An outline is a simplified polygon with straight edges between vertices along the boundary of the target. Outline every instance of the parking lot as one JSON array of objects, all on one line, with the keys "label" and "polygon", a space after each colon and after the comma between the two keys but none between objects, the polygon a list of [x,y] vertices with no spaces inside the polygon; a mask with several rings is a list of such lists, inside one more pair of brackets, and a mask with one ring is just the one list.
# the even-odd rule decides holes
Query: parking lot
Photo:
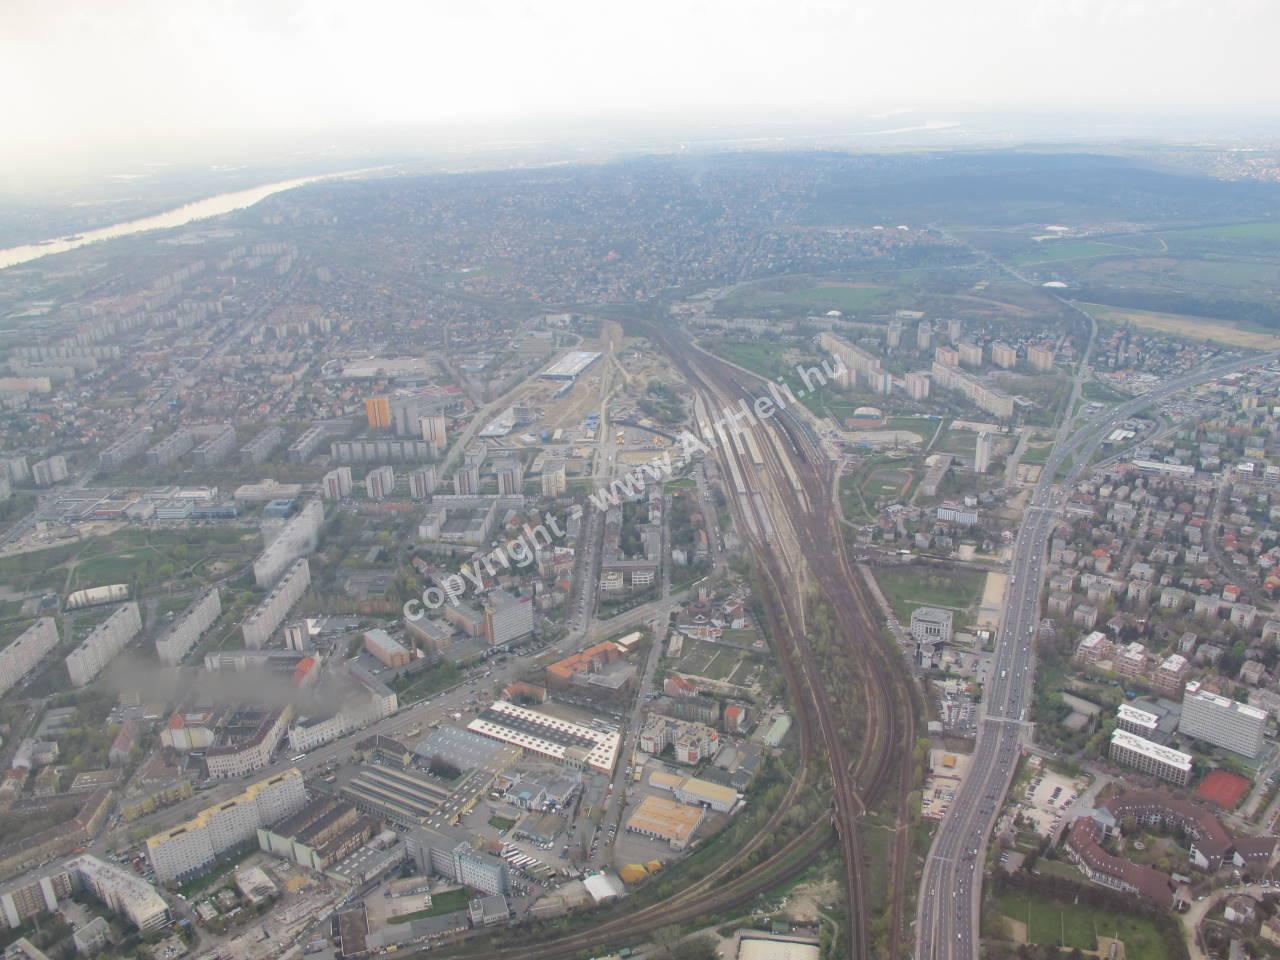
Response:
[{"label": "parking lot", "polygon": [[1021,797],[1020,812],[1024,819],[1031,823],[1035,832],[1042,836],[1050,836],[1061,824],[1065,811],[1089,785],[1086,780],[1075,780],[1042,767],[1035,774]]}]

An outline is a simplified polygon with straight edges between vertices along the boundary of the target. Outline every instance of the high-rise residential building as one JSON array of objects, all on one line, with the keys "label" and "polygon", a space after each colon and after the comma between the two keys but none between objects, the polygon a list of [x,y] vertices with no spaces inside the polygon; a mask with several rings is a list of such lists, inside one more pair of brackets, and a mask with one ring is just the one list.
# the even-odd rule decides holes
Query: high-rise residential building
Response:
[{"label": "high-rise residential building", "polygon": [[256,838],[258,827],[268,826],[300,810],[307,800],[301,772],[295,767],[255,783],[240,794],[204,809],[189,821],[149,837],[145,843],[148,857],[157,879],[162,882],[180,881],[199,874],[213,864],[219,856]]},{"label": "high-rise residential building", "polygon": [[409,490],[411,498],[417,500],[426,500],[436,489],[436,473],[434,467],[425,467],[409,472]]},{"label": "high-rise residential building", "polygon": [[419,426],[422,438],[430,444],[439,449],[443,449],[447,443],[447,420],[444,414],[438,412],[419,417]]},{"label": "high-rise residential building", "polygon": [[332,500],[341,500],[347,498],[352,492],[352,475],[350,467],[343,466],[334,469],[325,474],[322,480],[322,486],[325,498]]},{"label": "high-rise residential building", "polygon": [[935,349],[935,363],[942,364],[951,367],[959,367],[960,359],[959,351],[952,347],[940,344]]},{"label": "high-rise residential building", "polygon": [[7,473],[0,468],[0,502],[10,499],[12,495],[12,485]]},{"label": "high-rise residential building", "polygon": [[906,374],[905,381],[905,387],[909,397],[915,400],[922,400],[929,396],[930,381],[926,375],[917,371],[913,371]]},{"label": "high-rise residential building", "polygon": [[1055,359],[1055,354],[1052,348],[1032,344],[1027,351],[1028,361],[1034,370],[1045,372],[1051,371],[1054,367]]},{"label": "high-rise residential building", "polygon": [[155,641],[156,650],[161,663],[175,667],[195,645],[203,633],[215,622],[222,612],[219,588],[215,586],[187,610],[182,617],[164,635]]},{"label": "high-rise residential building", "polygon": [[367,421],[369,428],[375,430],[387,430],[391,428],[392,422],[390,403],[390,398],[386,396],[369,397],[365,401],[365,409]]},{"label": "high-rise residential building", "polygon": [[139,428],[129,432],[124,436],[117,440],[99,454],[99,464],[106,470],[116,469],[144,452],[147,446],[150,432],[144,428]]},{"label": "high-rise residential building", "polygon": [[1180,733],[1250,758],[1257,758],[1262,751],[1267,719],[1267,711],[1219,695],[1202,688],[1201,684],[1194,681],[1186,685],[1179,725]]},{"label": "high-rise residential building", "polygon": [[523,467],[521,461],[515,457],[510,457],[498,462],[494,466],[497,478],[498,495],[517,495],[523,492]]},{"label": "high-rise residential building", "polygon": [[888,322],[886,337],[886,345],[888,349],[895,349],[900,346],[903,329],[903,323],[901,319],[894,318]]},{"label": "high-rise residential building", "polygon": [[146,453],[146,463],[151,466],[167,466],[175,462],[187,453],[194,447],[196,440],[195,434],[188,428],[180,428],[148,449]]},{"label": "high-rise residential building", "polygon": [[284,429],[278,426],[269,426],[240,448],[239,459],[242,464],[258,464],[267,460],[283,441],[285,434]]},{"label": "high-rise residential building", "polygon": [[124,916],[141,931],[148,932],[162,928],[169,920],[168,906],[153,886],[131,871],[89,855],[81,855],[67,862],[66,867],[82,886],[91,890],[95,897],[114,913]]},{"label": "high-rise residential building", "polygon": [[983,350],[981,345],[968,341],[961,340],[958,345],[959,356],[959,360],[962,365],[973,367],[981,367],[983,364]]},{"label": "high-rise residential building", "polygon": [[10,481],[14,486],[24,484],[31,479],[30,470],[26,456],[6,457],[0,461],[8,475]]},{"label": "high-rise residential building", "polygon": [[269,542],[264,550],[254,561],[253,570],[256,585],[260,588],[269,588],[300,557],[307,556],[314,552],[319,542],[320,532],[324,522],[324,509],[320,500],[309,500],[300,512],[288,520],[278,534]]},{"label": "high-rise residential building", "polygon": [[981,409],[1005,420],[1012,418],[1014,409],[1013,398],[1001,390],[988,386],[980,380],[967,373],[941,363],[935,362],[931,368],[933,382],[942,389],[953,390],[960,393]]},{"label": "high-rise residential building", "polygon": [[56,621],[53,617],[42,617],[36,621],[14,640],[0,651],[0,695],[4,694],[24,678],[58,645],[60,638]]},{"label": "high-rise residential building", "polygon": [[952,344],[957,345],[960,343],[962,334],[962,321],[958,318],[950,318],[948,321],[948,339]]},{"label": "high-rise residential building", "polygon": [[311,582],[309,563],[305,557],[296,560],[286,573],[242,624],[242,631],[246,647],[250,649],[260,649],[265,646],[272,633],[283,623],[292,609],[305,593]]},{"label": "high-rise residential building", "polygon": [[917,328],[917,334],[916,338],[917,350],[922,353],[928,351],[932,343],[932,328],[929,320],[921,320]]},{"label": "high-rise residential building", "polygon": [[236,435],[234,427],[229,424],[221,424],[209,429],[206,436],[191,452],[192,464],[199,466],[213,466],[225,460],[236,447]]},{"label": "high-rise residential building", "polygon": [[567,489],[566,468],[565,460],[557,459],[544,459],[541,475],[541,492],[543,497],[555,497],[563,495]]},{"label": "high-rise residential building", "polygon": [[530,597],[516,597],[499,588],[488,594],[484,601],[484,624],[485,639],[490,646],[503,646],[526,638],[531,635],[534,628],[533,604]]},{"label": "high-rise residential building", "polygon": [[[26,922],[42,914],[57,912],[60,903],[87,889],[110,912],[123,917],[144,933],[155,932],[169,922],[169,911],[166,902],[152,885],[129,870],[90,855],[81,855],[43,869],[39,875],[25,877],[9,885],[0,896],[0,925],[12,930],[24,926]],[[5,953],[5,958],[45,956],[43,953]]]},{"label": "high-rise residential building", "polygon": [[1008,344],[1000,341],[998,341],[992,344],[992,361],[995,365],[1005,369],[1011,369],[1016,366],[1017,360],[1016,350]]},{"label": "high-rise residential building", "polygon": [[1193,759],[1191,755],[1151,741],[1126,730],[1116,729],[1111,733],[1110,756],[1112,761],[1128,766],[1148,775],[1157,777],[1180,786],[1187,786],[1191,781]]},{"label": "high-rise residential building", "polygon": [[479,493],[480,483],[480,470],[478,465],[463,465],[458,468],[453,478],[454,490],[456,495],[475,495]]},{"label": "high-rise residential building", "polygon": [[370,499],[379,500],[388,498],[393,495],[395,484],[395,474],[392,465],[384,465],[374,469],[367,474],[365,480],[366,494]]},{"label": "high-rise residential building", "polygon": [[65,660],[72,686],[83,687],[101,672],[141,630],[142,625],[139,607],[136,602],[128,602],[117,608],[106,620],[94,627],[87,637]]},{"label": "high-rise residential building", "polygon": [[990,467],[993,444],[991,433],[982,430],[978,435],[975,450],[974,468],[976,473],[985,474]]},{"label": "high-rise residential building", "polygon": [[31,465],[31,475],[33,483],[39,487],[48,487],[67,479],[68,471],[65,457],[58,455],[54,455]]},{"label": "high-rise residential building", "polygon": [[861,347],[850,343],[840,337],[824,332],[819,336],[819,343],[821,347],[840,361],[841,368],[836,375],[837,385],[843,388],[853,387],[861,378],[872,390],[879,390],[883,377],[880,358]]}]

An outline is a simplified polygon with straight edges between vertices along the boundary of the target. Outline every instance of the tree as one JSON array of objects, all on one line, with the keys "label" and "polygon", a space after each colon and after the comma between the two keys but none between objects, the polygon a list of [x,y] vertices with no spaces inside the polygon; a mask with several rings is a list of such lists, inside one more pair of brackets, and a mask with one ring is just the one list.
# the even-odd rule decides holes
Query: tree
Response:
[{"label": "tree", "polygon": [[716,960],[717,956],[715,939],[705,934],[687,939],[677,944],[673,955],[676,960]]}]

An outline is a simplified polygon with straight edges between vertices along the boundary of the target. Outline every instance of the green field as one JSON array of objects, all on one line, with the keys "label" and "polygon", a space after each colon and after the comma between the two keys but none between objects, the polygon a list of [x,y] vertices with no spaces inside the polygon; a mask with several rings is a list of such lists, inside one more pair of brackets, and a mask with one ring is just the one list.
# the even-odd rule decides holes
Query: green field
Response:
[{"label": "green field", "polygon": [[923,448],[927,449],[944,422],[940,417],[888,417],[886,423],[886,429],[913,432],[922,437],[923,441]]},{"label": "green field", "polygon": [[708,641],[690,639],[686,637],[684,641],[683,654],[673,668],[678,672],[739,685],[747,685],[748,678],[753,671],[753,665],[749,653]]},{"label": "green field", "polygon": [[821,359],[810,356],[788,362],[783,360],[778,344],[765,342],[718,339],[706,342],[703,346],[710,352],[769,380],[781,379],[808,409],[820,415],[825,414],[824,406],[834,395],[834,384],[820,385],[815,380],[813,391],[808,390],[796,370],[797,366],[816,367],[821,371]]},{"label": "green field", "polygon": [[471,898],[466,888],[459,888],[432,895],[432,905],[429,909],[417,911],[389,918],[387,922],[394,924],[400,924],[467,909]]},{"label": "green field", "polygon": [[1085,382],[1082,389],[1082,396],[1085,401],[1112,404],[1123,402],[1127,398],[1102,382],[1095,380],[1090,380]]},{"label": "green field", "polygon": [[889,288],[872,284],[800,281],[747,287],[737,290],[718,303],[718,313],[736,316],[821,313],[833,310],[850,313],[876,308],[891,294]]},{"label": "green field", "polygon": [[1149,919],[1102,911],[1090,906],[1056,902],[1019,892],[1010,892],[996,898],[996,906],[1004,916],[1027,925],[1027,938],[1029,943],[1090,951],[1097,949],[1097,936],[1118,938],[1124,942],[1126,960],[1162,960],[1164,952],[1158,932]]},{"label": "green field", "polygon": [[1269,245],[1280,244],[1280,222],[1262,221],[1185,228],[1159,232],[1164,239],[1188,238],[1218,241],[1244,241],[1265,243]]},{"label": "green field", "polygon": [[958,568],[942,570],[917,566],[880,568],[875,571],[875,578],[902,623],[909,623],[911,612],[922,606],[932,606],[953,610],[955,629],[961,629],[972,620],[970,612],[980,600],[985,582],[985,572]]},{"label": "green field", "polygon": [[955,430],[949,429],[936,445],[935,449],[945,452],[971,458],[975,455],[978,434],[970,430]]},{"label": "green field", "polygon": [[1133,254],[1136,250],[1121,245],[1090,240],[1076,239],[1035,241],[1031,246],[1021,251],[1012,257],[1014,264],[1028,266],[1101,257]]},{"label": "green field", "polygon": [[1047,461],[1052,451],[1054,444],[1050,443],[1042,444],[1029,444],[1021,458],[1020,463],[1028,465],[1044,465]]}]

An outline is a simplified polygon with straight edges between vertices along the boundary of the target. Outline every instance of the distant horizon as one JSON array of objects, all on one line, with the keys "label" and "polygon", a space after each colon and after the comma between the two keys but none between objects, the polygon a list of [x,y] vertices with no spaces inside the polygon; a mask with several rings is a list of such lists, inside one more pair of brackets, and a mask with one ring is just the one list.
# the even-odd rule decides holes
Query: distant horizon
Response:
[{"label": "distant horizon", "polygon": [[[48,187],[145,163],[182,164],[264,163],[327,155],[353,159],[375,152],[455,153],[530,141],[590,149],[602,139],[693,138],[700,129],[794,130],[882,137],[936,134],[955,117],[1018,118],[1022,132],[994,122],[985,135],[1021,138],[1029,124],[1039,136],[1118,135],[1191,137],[1277,135],[1280,97],[1271,45],[1280,28],[1280,7],[1255,0],[1227,0],[1212,6],[1164,0],[1126,6],[1106,0],[987,0],[975,7],[925,0],[844,4],[821,0],[709,0],[695,5],[666,0],[632,6],[560,0],[538,5],[491,0],[461,6],[372,0],[357,7],[335,0],[295,0],[265,5],[242,0],[197,0],[179,5],[140,0],[103,5],[83,0],[13,0],[0,9],[0,82],[15,94],[6,105],[6,156],[0,160],[2,191]],[[1043,124],[1055,118],[1075,118],[1056,130]]]},{"label": "distant horizon", "polygon": [[368,130],[324,131],[304,137],[186,141],[124,147],[96,152],[89,161],[82,155],[53,157],[33,171],[0,159],[0,198],[55,199],[71,190],[90,193],[73,201],[94,203],[93,188],[138,186],[166,177],[251,175],[241,187],[299,176],[325,175],[350,165],[393,164],[430,170],[497,169],[511,166],[610,161],[646,154],[829,150],[852,153],[954,150],[1045,149],[1083,150],[1280,148],[1280,114],[1275,119],[1217,114],[1200,116],[1105,113],[948,112],[901,110],[854,116],[775,119],[721,118],[717,121],[647,117],[584,118],[581,122],[524,126],[480,124]]}]

